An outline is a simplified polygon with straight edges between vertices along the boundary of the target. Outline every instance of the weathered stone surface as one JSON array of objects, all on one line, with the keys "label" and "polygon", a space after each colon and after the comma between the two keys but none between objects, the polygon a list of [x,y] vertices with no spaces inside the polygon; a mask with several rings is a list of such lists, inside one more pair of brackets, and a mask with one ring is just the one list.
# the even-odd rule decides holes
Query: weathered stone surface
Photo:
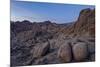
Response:
[{"label": "weathered stone surface", "polygon": [[38,58],[45,55],[47,53],[48,53],[50,46],[48,42],[42,44],[40,45],[36,45],[38,46],[34,47],[33,56],[34,58]]},{"label": "weathered stone surface", "polygon": [[54,52],[47,54],[49,55],[43,56],[43,57],[36,60],[33,64],[52,64],[61,63],[59,60],[57,56],[57,51],[54,51]]},{"label": "weathered stone surface", "polygon": [[77,61],[81,61],[85,59],[86,57],[87,59],[88,54],[87,45],[84,43],[78,43],[73,46],[73,51],[74,59]]},{"label": "weathered stone surface", "polygon": [[60,44],[63,45],[59,48],[58,53],[58,55],[59,59],[63,62],[71,62],[72,58],[71,46],[67,43],[65,42],[64,44]]}]

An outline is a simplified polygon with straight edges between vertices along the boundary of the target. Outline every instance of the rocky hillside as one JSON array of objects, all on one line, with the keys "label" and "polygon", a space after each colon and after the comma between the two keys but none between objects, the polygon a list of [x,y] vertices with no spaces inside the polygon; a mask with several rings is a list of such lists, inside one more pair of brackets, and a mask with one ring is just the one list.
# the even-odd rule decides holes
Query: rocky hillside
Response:
[{"label": "rocky hillside", "polygon": [[11,66],[17,66],[32,65],[49,64],[67,63],[76,62],[95,61],[95,10],[93,9],[94,10],[87,8],[89,9],[85,9],[80,12],[78,19],[76,22],[63,24],[52,23],[51,21],[37,22],[31,22],[26,20],[21,22],[20,21],[14,22],[11,21]]},{"label": "rocky hillside", "polygon": [[76,36],[84,36],[82,35],[87,36],[95,36],[95,9],[92,10],[88,8],[86,9],[85,9],[81,11],[77,20],[73,25],[68,28],[62,29],[61,31],[69,36],[69,35]]}]

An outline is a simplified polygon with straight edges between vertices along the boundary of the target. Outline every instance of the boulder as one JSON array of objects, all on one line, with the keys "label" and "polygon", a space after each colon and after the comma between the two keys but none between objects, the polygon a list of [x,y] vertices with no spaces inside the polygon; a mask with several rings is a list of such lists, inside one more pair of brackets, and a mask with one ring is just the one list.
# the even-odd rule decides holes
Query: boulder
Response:
[{"label": "boulder", "polygon": [[76,43],[73,47],[73,55],[75,60],[78,61],[83,61],[86,57],[87,59],[88,54],[87,45],[86,43],[78,42],[80,43]]},{"label": "boulder", "polygon": [[49,50],[50,46],[48,42],[44,43],[40,45],[35,46],[33,52],[33,56],[34,58],[38,58],[42,56],[46,55],[46,54]]},{"label": "boulder", "polygon": [[58,56],[62,63],[63,62],[70,62],[72,60],[72,56],[71,47],[68,43],[63,43],[65,44],[60,44],[63,45],[59,48],[58,52]]},{"label": "boulder", "polygon": [[56,64],[61,63],[59,60],[58,56],[57,58],[57,51],[53,51],[55,52],[50,53],[45,56],[43,56],[43,57],[36,60],[35,63],[32,64],[39,64],[37,65],[41,64],[43,65],[44,64]]}]

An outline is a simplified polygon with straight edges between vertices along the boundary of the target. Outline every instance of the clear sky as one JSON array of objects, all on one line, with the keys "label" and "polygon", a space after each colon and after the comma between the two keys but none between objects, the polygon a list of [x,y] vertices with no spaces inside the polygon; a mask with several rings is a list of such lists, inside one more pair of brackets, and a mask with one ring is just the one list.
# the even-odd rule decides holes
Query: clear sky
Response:
[{"label": "clear sky", "polygon": [[94,8],[96,7],[92,5],[82,5],[68,4],[64,4],[50,3],[33,2],[18,1],[11,0],[11,20],[13,21],[17,21],[30,20],[32,22],[40,22],[49,20],[53,22],[60,23],[64,23],[76,21],[78,17],[81,10],[87,8],[95,9]]}]

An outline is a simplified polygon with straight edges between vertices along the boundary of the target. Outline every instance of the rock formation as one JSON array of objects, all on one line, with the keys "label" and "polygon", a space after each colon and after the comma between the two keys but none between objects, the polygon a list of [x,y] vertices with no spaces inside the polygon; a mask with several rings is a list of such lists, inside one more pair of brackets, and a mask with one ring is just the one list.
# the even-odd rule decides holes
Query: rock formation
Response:
[{"label": "rock formation", "polygon": [[20,21],[14,22],[11,21],[11,66],[19,66],[41,64],[54,64],[66,62],[65,63],[77,62],[82,61],[80,62],[89,61],[95,61],[95,9],[91,10],[93,9],[86,8],[88,9],[83,9],[80,13],[78,18],[77,21],[76,21],[72,23],[60,24],[50,22],[52,21],[36,22],[32,22],[25,20],[21,22]]}]

